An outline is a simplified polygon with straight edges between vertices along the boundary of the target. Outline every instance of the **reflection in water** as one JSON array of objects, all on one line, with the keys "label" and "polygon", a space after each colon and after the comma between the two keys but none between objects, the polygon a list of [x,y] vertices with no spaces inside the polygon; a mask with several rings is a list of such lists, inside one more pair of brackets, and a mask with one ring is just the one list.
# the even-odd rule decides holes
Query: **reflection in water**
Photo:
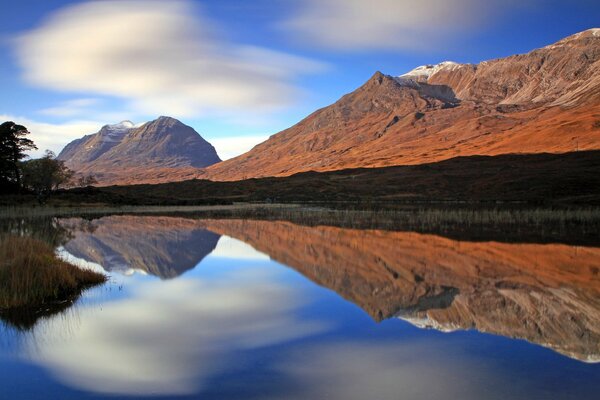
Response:
[{"label": "reflection in water", "polygon": [[460,242],[436,236],[402,232],[366,231],[328,227],[305,227],[286,222],[235,220],[207,220],[204,226],[212,231],[238,238],[282,263],[292,267],[315,282],[334,290],[343,297],[357,304],[377,320],[397,316],[417,325],[447,331],[459,329],[475,329],[505,336],[522,338],[584,361],[600,361],[600,249],[559,245],[552,245]]},{"label": "reflection in water", "polygon": [[[340,343],[330,343],[305,349],[292,355],[278,367],[304,389],[299,393],[292,393],[285,399],[329,399],[333,400],[362,399],[401,399],[405,400],[418,399],[505,399],[505,392],[498,390],[502,385],[506,385],[505,378],[491,369],[479,364],[480,360],[445,348],[439,343],[373,343],[352,341]],[[448,360],[452,360],[450,369]]]},{"label": "reflection in water", "polygon": [[[586,398],[596,391],[600,365],[584,364],[522,342],[476,332],[490,332],[510,338],[522,338],[582,361],[600,360],[600,249],[555,245],[462,242],[415,233],[300,226],[286,222],[235,220],[198,220],[170,217],[111,216],[91,221],[72,218],[60,221],[72,240],[60,243],[72,256],[111,271],[143,270],[148,275],[112,275],[113,283],[84,293],[82,301],[65,313],[44,320],[17,340],[0,329],[0,336],[22,364],[0,346],[0,385],[6,395],[45,398],[45,383],[62,398],[197,395],[207,398],[305,399],[310,398],[351,399],[421,399]],[[448,335],[417,329],[395,317],[419,326],[443,331],[472,330]],[[27,387],[10,385],[22,376],[39,383]],[[389,320],[378,325],[341,297],[357,305],[376,321]],[[310,281],[335,291],[324,290]]]},{"label": "reflection in water", "polygon": [[64,245],[64,249],[75,257],[101,265],[105,270],[126,273],[137,270],[166,279],[176,277],[193,268],[214,249],[220,236],[198,227],[197,221],[181,218],[125,216],[110,216],[90,221],[79,218],[63,219],[59,221],[60,225],[69,230],[73,238]]},{"label": "reflection in water", "polygon": [[240,273],[222,276],[217,280],[178,280],[166,282],[149,282],[140,284],[130,298],[107,303],[100,312],[80,312],[76,335],[70,340],[64,340],[65,320],[44,326],[45,345],[30,349],[32,360],[49,368],[63,381],[75,387],[101,393],[146,394],[186,394],[201,390],[204,380],[235,365],[235,355],[238,351],[269,346],[314,334],[326,330],[326,325],[316,321],[296,318],[294,312],[305,303],[299,294],[259,273],[254,276]]}]

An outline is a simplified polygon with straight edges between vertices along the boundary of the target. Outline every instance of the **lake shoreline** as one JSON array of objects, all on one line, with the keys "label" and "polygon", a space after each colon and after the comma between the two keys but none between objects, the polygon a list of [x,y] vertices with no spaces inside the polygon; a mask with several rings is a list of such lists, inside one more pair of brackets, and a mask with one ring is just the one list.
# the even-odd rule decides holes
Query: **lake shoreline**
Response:
[{"label": "lake shoreline", "polygon": [[[51,313],[58,312],[74,302],[85,289],[107,282],[107,276],[98,272],[82,269],[59,258],[54,249],[48,242],[30,237],[11,235],[2,235],[0,242],[0,258],[2,262],[0,266],[0,317],[10,322],[15,320],[14,315],[36,316],[41,313]],[[27,318],[12,323],[14,326],[27,325]]]},{"label": "lake shoreline", "polygon": [[0,207],[0,225],[9,225],[15,221],[43,218],[82,217],[92,219],[110,215],[158,215],[183,217],[197,219],[212,218],[235,219],[282,220],[308,226],[324,225],[356,229],[375,229],[393,231],[413,231],[440,235],[460,240],[513,242],[520,241],[535,243],[561,243],[577,245],[599,245],[600,241],[596,234],[600,229],[600,207],[584,207],[561,209],[508,206],[482,207],[471,207],[467,205],[408,206],[391,208],[349,208],[320,204],[275,204],[241,203],[232,205],[194,206],[132,206],[110,207],[105,206],[85,207]]}]

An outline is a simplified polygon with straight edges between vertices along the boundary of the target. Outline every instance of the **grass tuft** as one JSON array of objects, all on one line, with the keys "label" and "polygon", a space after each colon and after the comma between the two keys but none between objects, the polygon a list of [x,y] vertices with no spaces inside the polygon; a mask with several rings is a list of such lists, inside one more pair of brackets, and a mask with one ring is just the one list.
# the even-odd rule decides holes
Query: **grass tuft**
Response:
[{"label": "grass tuft", "polygon": [[105,275],[92,271],[79,268],[62,260],[55,254],[54,249],[51,245],[43,241],[29,237],[24,237],[13,235],[0,236],[0,311],[18,308],[34,308],[54,301],[63,300],[80,294],[83,289],[105,282],[107,278]]}]

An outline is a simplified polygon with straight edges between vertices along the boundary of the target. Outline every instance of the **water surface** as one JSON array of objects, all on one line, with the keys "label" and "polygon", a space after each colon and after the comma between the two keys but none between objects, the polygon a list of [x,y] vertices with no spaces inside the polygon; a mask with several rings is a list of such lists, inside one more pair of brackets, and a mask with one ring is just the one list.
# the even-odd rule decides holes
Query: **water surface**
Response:
[{"label": "water surface", "polygon": [[338,399],[594,399],[600,387],[600,248],[550,244],[457,241],[439,236],[407,232],[366,231],[328,227],[308,227],[282,221],[208,220],[167,217],[112,216],[95,219],[70,218],[52,221],[53,229],[61,232],[57,251],[77,263],[109,272],[110,283],[86,292],[74,306],[60,313],[43,316],[28,330],[7,320],[0,329],[0,381],[2,398],[23,399],[175,398]]}]

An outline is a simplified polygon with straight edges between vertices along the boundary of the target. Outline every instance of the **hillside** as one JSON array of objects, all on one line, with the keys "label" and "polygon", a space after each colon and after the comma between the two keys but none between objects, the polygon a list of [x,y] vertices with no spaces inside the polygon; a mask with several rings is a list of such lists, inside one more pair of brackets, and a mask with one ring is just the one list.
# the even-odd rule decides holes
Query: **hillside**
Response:
[{"label": "hillside", "polygon": [[545,346],[573,358],[593,362],[600,361],[600,317],[599,278],[596,272],[600,265],[600,249],[592,247],[576,247],[557,244],[544,245],[457,241],[434,235],[425,235],[411,232],[367,231],[323,226],[308,227],[282,221],[224,220],[204,220],[205,227],[214,232],[241,240],[281,263],[289,266],[318,284],[332,290],[360,307],[376,320],[399,317],[417,326],[449,331],[474,329],[507,337],[520,338]]},{"label": "hillside", "polygon": [[591,29],[529,53],[483,62],[476,65],[447,62],[436,65],[424,66],[397,77],[376,73],[361,87],[329,106],[315,112],[292,127],[274,135],[245,154],[210,167],[198,176],[209,180],[238,180],[256,177],[285,176],[304,171],[327,171],[351,168],[418,164],[434,162],[460,156],[517,153],[562,153],[600,148],[600,29]]}]

